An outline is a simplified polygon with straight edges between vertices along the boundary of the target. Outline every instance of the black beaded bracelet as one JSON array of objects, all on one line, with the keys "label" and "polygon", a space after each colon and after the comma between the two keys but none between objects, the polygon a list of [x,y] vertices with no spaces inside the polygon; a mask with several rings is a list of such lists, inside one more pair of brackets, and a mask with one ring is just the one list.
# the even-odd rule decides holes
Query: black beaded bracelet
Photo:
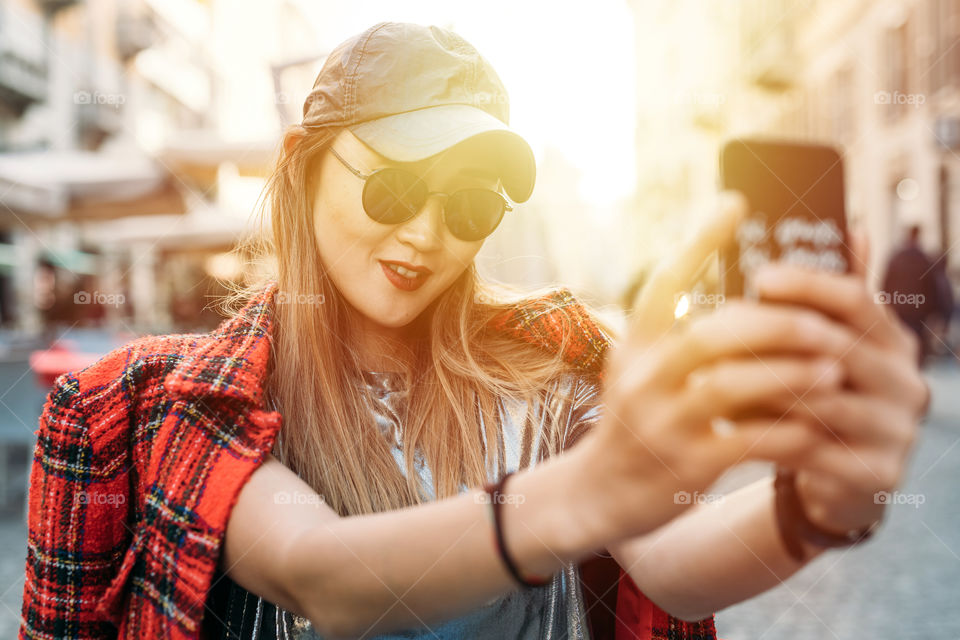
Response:
[{"label": "black beaded bracelet", "polygon": [[827,548],[848,546],[860,543],[870,538],[880,524],[879,520],[863,528],[843,534],[838,534],[825,531],[819,528],[806,517],[796,490],[796,472],[778,466],[774,484],[775,488],[775,508],[779,531],[784,544],[791,556],[800,563],[805,563],[807,559],[800,539],[817,546]]},{"label": "black beaded bracelet", "polygon": [[546,585],[552,580],[552,576],[523,575],[520,571],[507,550],[504,540],[501,509],[503,502],[503,488],[506,481],[513,473],[508,471],[498,482],[485,485],[484,490],[487,495],[487,501],[490,506],[490,512],[494,527],[494,540],[497,551],[508,572],[518,584],[524,587],[537,587]]}]

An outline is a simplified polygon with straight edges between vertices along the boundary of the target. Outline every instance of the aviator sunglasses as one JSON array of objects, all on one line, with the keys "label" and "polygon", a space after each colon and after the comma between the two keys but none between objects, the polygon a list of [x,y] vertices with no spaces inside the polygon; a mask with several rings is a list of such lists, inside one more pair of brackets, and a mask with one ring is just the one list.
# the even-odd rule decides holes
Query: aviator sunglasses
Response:
[{"label": "aviator sunglasses", "polygon": [[500,193],[488,189],[478,188],[461,189],[451,194],[430,191],[425,182],[415,174],[398,168],[388,167],[376,170],[369,174],[364,174],[350,164],[330,146],[331,153],[354,175],[364,181],[362,204],[366,213],[371,219],[384,224],[397,224],[413,218],[423,207],[431,195],[441,195],[446,197],[443,209],[443,221],[454,236],[465,241],[475,241],[485,238],[495,230],[506,211],[511,211],[512,207]]}]

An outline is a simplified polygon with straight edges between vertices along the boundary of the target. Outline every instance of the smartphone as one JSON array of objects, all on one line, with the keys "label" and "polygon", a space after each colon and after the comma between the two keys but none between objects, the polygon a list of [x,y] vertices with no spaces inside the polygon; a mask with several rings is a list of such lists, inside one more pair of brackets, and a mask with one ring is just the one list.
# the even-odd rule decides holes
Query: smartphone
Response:
[{"label": "smartphone", "polygon": [[752,276],[757,267],[768,261],[789,262],[837,272],[849,272],[850,265],[845,208],[843,165],[839,153],[832,147],[781,140],[738,138],[725,143],[720,154],[720,180],[722,188],[737,190],[745,196],[749,205],[749,214],[739,225],[734,243],[721,249],[719,264],[723,296],[756,298]]}]

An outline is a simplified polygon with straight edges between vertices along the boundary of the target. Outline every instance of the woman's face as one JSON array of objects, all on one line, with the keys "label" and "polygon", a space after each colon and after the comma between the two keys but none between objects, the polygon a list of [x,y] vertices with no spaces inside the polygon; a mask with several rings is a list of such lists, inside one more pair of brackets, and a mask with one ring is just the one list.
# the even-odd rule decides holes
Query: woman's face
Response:
[{"label": "woman's face", "polygon": [[[442,220],[443,196],[431,196],[416,216],[400,224],[382,224],[371,219],[364,211],[361,200],[364,181],[353,174],[333,155],[327,151],[318,166],[319,178],[313,200],[314,231],[321,261],[341,294],[374,328],[401,329],[409,324],[463,273],[483,244],[483,240],[465,241],[453,236]],[[497,188],[497,175],[490,163],[461,145],[416,163],[393,163],[373,151],[346,129],[331,144],[345,161],[365,175],[385,166],[402,167],[421,177],[432,191],[448,193],[467,187]],[[429,269],[411,282],[401,278],[386,265],[392,261]]]}]

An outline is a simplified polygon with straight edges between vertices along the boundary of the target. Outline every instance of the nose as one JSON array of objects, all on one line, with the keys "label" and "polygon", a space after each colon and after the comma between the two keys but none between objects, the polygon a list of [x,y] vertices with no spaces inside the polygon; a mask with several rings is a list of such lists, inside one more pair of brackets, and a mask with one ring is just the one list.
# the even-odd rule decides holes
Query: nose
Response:
[{"label": "nose", "polygon": [[402,242],[409,244],[421,252],[427,252],[439,248],[443,242],[443,205],[445,201],[444,194],[435,194],[430,196],[417,214],[412,218],[400,224],[397,230],[397,238]]}]

